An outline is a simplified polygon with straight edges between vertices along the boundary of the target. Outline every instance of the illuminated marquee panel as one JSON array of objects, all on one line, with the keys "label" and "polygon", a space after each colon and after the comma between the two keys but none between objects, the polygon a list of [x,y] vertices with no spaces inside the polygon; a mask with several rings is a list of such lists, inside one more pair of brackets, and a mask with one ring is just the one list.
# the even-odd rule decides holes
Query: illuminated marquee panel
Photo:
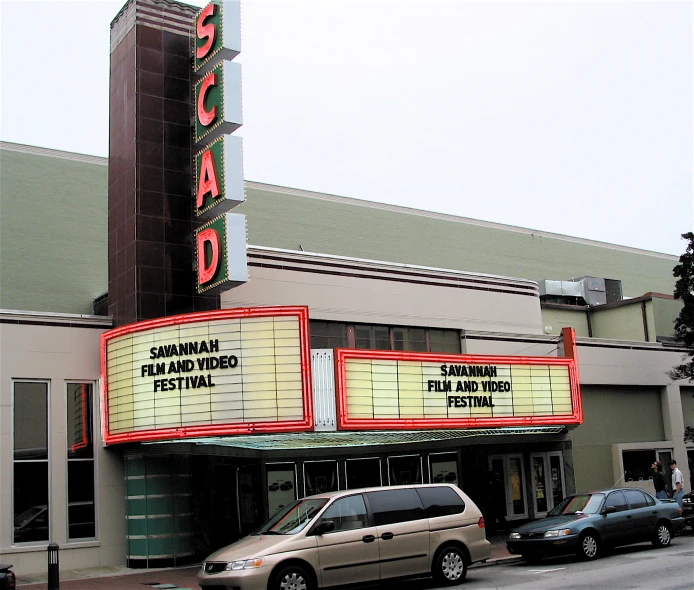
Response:
[{"label": "illuminated marquee panel", "polygon": [[200,436],[310,430],[313,425],[307,307],[269,307],[249,309],[230,309],[168,317],[129,325],[102,334],[103,421],[104,439],[107,444],[121,442],[155,440]]},{"label": "illuminated marquee panel", "polygon": [[575,356],[571,358],[523,357],[451,355],[345,349],[336,349],[336,380],[338,400],[338,424],[340,429],[481,428],[511,426],[580,424],[583,419]]}]

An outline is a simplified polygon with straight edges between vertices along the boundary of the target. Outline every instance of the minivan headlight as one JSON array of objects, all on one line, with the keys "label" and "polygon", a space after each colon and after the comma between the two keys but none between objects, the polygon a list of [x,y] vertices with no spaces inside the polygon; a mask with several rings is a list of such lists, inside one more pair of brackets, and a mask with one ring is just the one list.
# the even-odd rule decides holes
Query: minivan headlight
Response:
[{"label": "minivan headlight", "polygon": [[521,537],[520,533],[515,532],[511,532],[509,536],[509,539],[520,539]]},{"label": "minivan headlight", "polygon": [[225,569],[228,571],[235,570],[250,569],[260,567],[264,561],[264,558],[254,558],[252,559],[235,561],[233,562],[228,562]]},{"label": "minivan headlight", "polygon": [[544,537],[552,537],[565,536],[571,534],[571,533],[570,529],[560,529],[558,530],[550,530],[544,533]]}]

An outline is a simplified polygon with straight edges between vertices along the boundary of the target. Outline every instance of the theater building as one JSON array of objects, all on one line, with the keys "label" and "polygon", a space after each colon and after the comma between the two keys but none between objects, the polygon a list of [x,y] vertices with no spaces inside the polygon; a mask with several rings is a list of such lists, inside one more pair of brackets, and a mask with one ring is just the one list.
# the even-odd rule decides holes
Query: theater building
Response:
[{"label": "theater building", "polygon": [[[694,386],[666,377],[685,353],[672,338],[680,303],[672,298],[674,256],[517,227],[247,181],[228,170],[221,192],[233,193],[221,216],[207,212],[220,204],[202,198],[191,206],[191,187],[204,175],[206,146],[195,157],[195,142],[206,130],[184,133],[192,109],[205,104],[205,82],[220,66],[225,80],[234,80],[233,51],[191,70],[189,52],[196,10],[180,3],[133,0],[112,23],[111,89],[133,84],[133,94],[111,92],[111,159],[3,142],[1,146],[0,331],[0,561],[11,561],[19,573],[43,572],[49,540],[61,545],[61,569],[125,564],[140,568],[191,562],[247,533],[284,504],[320,491],[409,483],[450,482],[461,486],[489,515],[498,510],[514,523],[545,515],[567,492],[622,484],[652,491],[649,464],[675,457],[688,479],[694,445],[684,442],[685,426],[694,427]],[[229,162],[238,155],[233,97],[227,97],[221,117],[228,125],[221,140]],[[237,265],[240,234],[244,264]],[[178,137],[176,149],[162,137]],[[190,100],[191,87],[204,97]]]}]

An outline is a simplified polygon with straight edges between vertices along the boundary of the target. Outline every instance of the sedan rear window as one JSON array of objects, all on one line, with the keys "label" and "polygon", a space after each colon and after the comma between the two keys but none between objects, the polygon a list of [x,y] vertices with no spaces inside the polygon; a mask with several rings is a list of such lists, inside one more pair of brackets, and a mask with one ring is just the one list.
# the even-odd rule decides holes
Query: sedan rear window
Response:
[{"label": "sedan rear window", "polygon": [[601,493],[597,494],[581,494],[567,497],[563,501],[548,512],[548,516],[568,515],[577,514],[593,514],[597,513],[604,498],[604,494]]}]

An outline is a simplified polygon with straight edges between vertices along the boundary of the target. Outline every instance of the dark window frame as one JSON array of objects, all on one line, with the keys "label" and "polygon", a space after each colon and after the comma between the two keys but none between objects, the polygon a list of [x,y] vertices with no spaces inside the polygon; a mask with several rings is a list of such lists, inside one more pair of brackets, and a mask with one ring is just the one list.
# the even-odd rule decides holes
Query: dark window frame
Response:
[{"label": "dark window frame", "polygon": [[[314,340],[313,332],[311,329],[311,348],[343,348],[371,350],[383,350],[448,354],[462,354],[461,335],[460,330],[441,328],[432,328],[417,326],[407,326],[380,324],[348,323],[319,320],[310,320],[310,326],[320,327],[320,332],[328,332],[331,324],[335,327],[344,326],[343,334],[345,334],[342,346],[320,346]],[[418,339],[417,343],[425,343],[425,350],[417,350],[410,339],[396,339],[396,333],[400,329],[405,335],[409,335],[410,330],[424,330],[424,340]],[[363,344],[366,338],[361,337],[357,339],[357,332],[358,328],[369,330],[369,347],[357,346],[357,341]],[[434,339],[441,344],[444,350],[432,350],[432,331],[441,338]],[[373,329],[388,329],[388,338],[377,338]],[[328,340],[338,338],[327,334],[320,333],[315,335],[316,340]],[[382,342],[389,340],[389,348],[376,348],[376,341]],[[446,350],[447,345],[455,342],[455,350]]]},{"label": "dark window frame", "polygon": [[[12,481],[11,488],[13,524],[11,536],[11,545],[20,545],[43,544],[51,539],[51,487],[50,474],[51,446],[50,439],[51,423],[50,419],[51,413],[51,382],[47,379],[12,379]],[[45,398],[45,457],[39,457],[17,458],[17,433],[21,426],[17,424],[18,417],[17,406],[17,395],[23,395],[16,390],[19,384],[39,384],[45,386],[42,394]],[[25,509],[21,513],[17,514],[17,472],[29,465],[45,465],[45,502]],[[29,527],[23,533],[27,538],[17,540],[17,534],[16,519],[19,514],[27,514],[34,508],[34,516],[27,519],[26,526],[42,522],[46,523],[46,538],[32,538]],[[32,483],[36,484],[36,477],[31,477]]]},{"label": "dark window frame", "polygon": [[[79,386],[79,390],[75,389],[74,393],[80,392],[80,404],[81,438],[74,437],[75,443],[70,445],[71,439],[66,440],[67,454],[67,466],[66,495],[67,509],[66,516],[67,538],[68,542],[78,542],[86,540],[93,540],[98,538],[96,502],[96,468],[94,446],[94,397],[95,385],[93,381],[66,381],[66,437],[76,425],[71,423],[71,416],[69,410],[71,406],[68,396],[71,392],[71,387]],[[78,477],[80,481],[84,481],[84,477],[76,475],[85,468],[89,471],[87,464],[91,466],[91,490],[87,490],[86,499],[71,497],[75,492],[75,487],[70,485],[71,475]],[[73,515],[77,518],[79,513],[92,513],[82,515],[82,518],[91,515],[91,521],[79,522],[71,522]],[[71,535],[71,528],[85,532],[93,532],[93,534],[79,534]]]}]

